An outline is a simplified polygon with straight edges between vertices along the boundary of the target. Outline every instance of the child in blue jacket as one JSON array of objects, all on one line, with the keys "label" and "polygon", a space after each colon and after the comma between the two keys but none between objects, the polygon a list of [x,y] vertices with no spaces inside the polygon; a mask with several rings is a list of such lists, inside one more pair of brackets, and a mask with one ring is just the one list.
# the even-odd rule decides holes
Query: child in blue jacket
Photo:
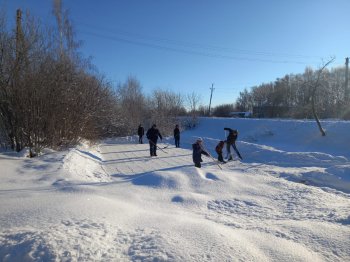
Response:
[{"label": "child in blue jacket", "polygon": [[195,165],[195,167],[200,168],[201,168],[201,162],[203,162],[201,155],[203,154],[207,156],[209,156],[209,153],[204,150],[202,146],[202,144],[203,140],[200,138],[199,137],[193,145],[192,143],[193,153],[193,161]]}]

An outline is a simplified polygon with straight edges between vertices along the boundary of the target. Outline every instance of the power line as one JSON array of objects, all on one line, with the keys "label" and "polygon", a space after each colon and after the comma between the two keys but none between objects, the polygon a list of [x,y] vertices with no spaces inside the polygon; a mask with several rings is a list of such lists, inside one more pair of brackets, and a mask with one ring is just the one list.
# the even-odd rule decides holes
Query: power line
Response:
[{"label": "power line", "polygon": [[143,34],[134,33],[127,31],[119,29],[118,30],[112,29],[114,30],[108,28],[79,22],[78,25],[86,26],[90,29],[96,28],[94,29],[101,31],[101,29],[106,32],[111,33],[115,35],[122,35],[128,37],[138,38],[143,40],[152,41],[156,41],[170,44],[175,45],[179,45],[183,47],[196,48],[200,48],[215,51],[235,53],[247,55],[275,56],[276,57],[289,57],[309,59],[321,59],[321,56],[309,56],[297,54],[278,53],[259,51],[247,50],[243,49],[239,49],[209,45],[205,45],[196,43],[192,43],[188,42],[156,37],[152,36],[148,36]]},{"label": "power line", "polygon": [[140,46],[149,47],[160,50],[164,50],[188,54],[204,56],[216,58],[228,59],[233,60],[237,60],[255,62],[263,62],[283,64],[295,64],[310,65],[310,63],[302,62],[298,61],[282,60],[260,59],[256,58],[238,57],[219,54],[209,53],[207,52],[197,51],[182,49],[154,44],[137,41],[127,39],[114,36],[106,35],[89,31],[80,31],[81,33],[97,37],[106,39]]}]

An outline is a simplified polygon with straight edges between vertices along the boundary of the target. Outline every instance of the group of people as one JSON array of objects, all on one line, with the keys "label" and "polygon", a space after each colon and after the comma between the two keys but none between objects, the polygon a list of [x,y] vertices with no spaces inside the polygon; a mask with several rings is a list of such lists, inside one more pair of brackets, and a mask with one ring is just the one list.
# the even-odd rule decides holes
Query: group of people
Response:
[{"label": "group of people", "polygon": [[[215,150],[218,155],[218,161],[222,163],[226,163],[223,156],[223,149],[226,142],[227,161],[234,160],[231,151],[231,147],[233,148],[239,158],[242,160],[242,156],[240,154],[236,146],[236,142],[238,135],[238,130],[224,127],[224,131],[228,131],[228,135],[226,141],[220,141],[216,147]],[[150,148],[150,153],[151,157],[156,156],[157,148],[157,142],[159,137],[162,141],[162,136],[160,132],[157,128],[156,124],[153,124],[151,128],[147,130],[146,136],[149,142]],[[193,161],[196,167],[201,168],[201,162],[203,162],[201,155],[211,156],[204,148],[203,145],[203,140],[199,137],[193,145],[192,143],[193,155]],[[177,123],[173,132],[176,148],[180,147],[180,131],[179,126]],[[141,144],[143,143],[144,129],[141,123],[138,128],[139,143]]]},{"label": "group of people", "polygon": [[[156,152],[157,150],[157,142],[159,137],[162,141],[162,136],[160,132],[157,128],[156,124],[153,124],[151,128],[147,130],[146,136],[149,142],[150,148],[150,153],[151,157],[153,156],[157,156]],[[179,126],[177,123],[173,131],[174,135],[175,145],[177,148],[180,147],[180,131]],[[144,129],[142,125],[140,124],[138,128],[139,144],[143,144]]]},{"label": "group of people", "polygon": [[[224,141],[220,141],[216,147],[215,150],[218,155],[218,161],[222,163],[226,163],[226,162],[223,157],[223,149],[226,142],[227,160],[228,161],[234,160],[233,159],[233,157],[231,153],[231,147],[233,148],[239,158],[242,160],[242,157],[239,152],[236,146],[236,141],[238,137],[238,130],[229,128],[224,128],[224,130],[229,132],[229,133],[226,140]],[[202,154],[207,156],[211,155],[204,149],[203,144],[203,140],[199,137],[193,145],[192,143],[193,155],[193,161],[196,167],[201,168],[201,162],[203,162],[202,158],[201,157]]]}]

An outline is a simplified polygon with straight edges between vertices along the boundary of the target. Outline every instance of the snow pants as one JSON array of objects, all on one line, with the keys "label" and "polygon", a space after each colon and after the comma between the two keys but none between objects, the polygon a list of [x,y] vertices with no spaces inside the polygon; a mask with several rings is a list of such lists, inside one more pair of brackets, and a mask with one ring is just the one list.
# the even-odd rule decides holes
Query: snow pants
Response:
[{"label": "snow pants", "polygon": [[230,148],[232,145],[232,147],[240,159],[242,159],[242,158],[235,144],[236,143],[231,144],[227,143],[226,145],[227,155],[228,159],[231,160],[232,160],[232,156]]},{"label": "snow pants", "polygon": [[218,161],[220,162],[224,162],[223,155],[222,153],[218,153]]},{"label": "snow pants", "polygon": [[150,151],[150,156],[157,156],[156,152],[157,148],[156,142],[154,142],[150,140],[149,139]]},{"label": "snow pants", "polygon": [[177,148],[180,147],[180,136],[176,136],[174,137],[175,141],[175,145]]}]

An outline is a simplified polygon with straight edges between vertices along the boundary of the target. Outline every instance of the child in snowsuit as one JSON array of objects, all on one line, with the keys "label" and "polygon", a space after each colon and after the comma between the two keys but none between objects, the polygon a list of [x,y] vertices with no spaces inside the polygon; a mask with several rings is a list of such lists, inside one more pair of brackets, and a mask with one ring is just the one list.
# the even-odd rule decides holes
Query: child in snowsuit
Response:
[{"label": "child in snowsuit", "polygon": [[195,165],[195,167],[200,168],[201,168],[201,162],[203,162],[201,155],[203,154],[207,156],[209,156],[209,152],[208,154],[202,147],[202,139],[200,138],[198,138],[196,142],[197,143],[192,144],[193,152],[193,161]]},{"label": "child in snowsuit", "polygon": [[223,151],[224,143],[225,143],[224,141],[220,141],[216,147],[215,150],[217,152],[218,156],[218,161],[224,163],[226,163],[223,158]]},{"label": "child in snowsuit", "polygon": [[237,148],[235,143],[238,136],[238,131],[234,129],[229,128],[225,128],[223,129],[229,131],[229,136],[228,134],[226,142],[228,144],[226,145],[228,161],[231,160],[233,160],[230,148],[232,145],[232,147],[235,151],[239,158],[242,160],[242,158]]}]

